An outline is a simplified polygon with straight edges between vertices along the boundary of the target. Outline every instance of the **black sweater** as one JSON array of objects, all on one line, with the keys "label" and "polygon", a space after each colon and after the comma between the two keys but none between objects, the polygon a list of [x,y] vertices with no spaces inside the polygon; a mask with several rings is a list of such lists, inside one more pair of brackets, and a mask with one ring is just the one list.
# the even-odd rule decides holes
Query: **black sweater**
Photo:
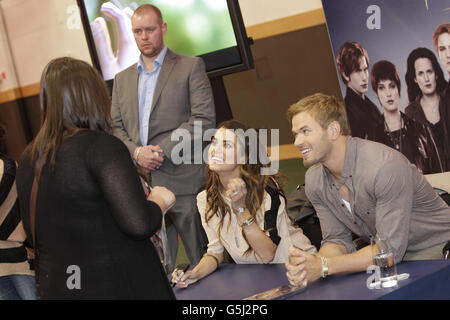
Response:
[{"label": "black sweater", "polygon": [[[40,180],[36,208],[36,241],[40,252],[39,263],[40,295],[45,299],[174,299],[174,295],[154,247],[149,238],[161,225],[161,210],[155,203],[147,201],[127,148],[119,139],[105,133],[87,130],[83,130],[71,137],[64,140],[57,152],[55,165],[52,169],[48,163],[44,167]],[[20,159],[17,177],[17,185],[21,208],[21,214],[28,237],[32,240],[29,221],[29,201],[34,175],[29,146]],[[67,285],[68,279],[73,273],[67,273],[68,266],[76,265],[81,272],[81,289],[69,289]]]},{"label": "black sweater", "polygon": [[367,96],[363,99],[352,89],[348,87],[346,93],[345,102],[346,112],[352,136],[372,140],[373,138],[373,133],[379,121],[381,114],[376,106]]}]

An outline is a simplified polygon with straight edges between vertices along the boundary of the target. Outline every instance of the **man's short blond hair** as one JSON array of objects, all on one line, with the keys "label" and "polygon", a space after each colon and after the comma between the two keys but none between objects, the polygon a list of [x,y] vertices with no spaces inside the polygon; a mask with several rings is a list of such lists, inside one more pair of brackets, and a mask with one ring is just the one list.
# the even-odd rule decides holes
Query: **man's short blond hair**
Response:
[{"label": "man's short blond hair", "polygon": [[154,12],[158,18],[160,24],[162,24],[164,21],[162,14],[159,8],[153,5],[149,4],[144,4],[140,6],[134,11],[133,16],[143,15],[144,14],[150,12]]},{"label": "man's short blond hair", "polygon": [[337,121],[340,125],[342,135],[350,135],[350,131],[347,116],[343,102],[334,96],[328,95],[321,93],[317,93],[304,98],[289,107],[287,114],[288,121],[291,122],[294,116],[302,112],[306,112],[318,122],[323,129],[327,129],[329,124],[334,121]]}]

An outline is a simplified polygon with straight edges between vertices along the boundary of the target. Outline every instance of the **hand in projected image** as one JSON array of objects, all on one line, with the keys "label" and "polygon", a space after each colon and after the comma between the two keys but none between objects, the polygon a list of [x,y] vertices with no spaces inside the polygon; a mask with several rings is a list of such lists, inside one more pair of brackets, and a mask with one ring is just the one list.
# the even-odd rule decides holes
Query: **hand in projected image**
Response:
[{"label": "hand in projected image", "polygon": [[104,78],[107,80],[112,79],[116,73],[121,71],[138,61],[140,53],[136,45],[132,31],[131,22],[131,17],[134,11],[128,7],[121,9],[111,2],[107,2],[101,5],[100,11],[102,15],[113,22],[117,29],[118,39],[118,46],[117,55],[114,55],[111,45],[111,40],[106,23],[105,18],[101,17],[96,18],[92,24],[92,28],[95,42],[97,47],[97,51]]}]

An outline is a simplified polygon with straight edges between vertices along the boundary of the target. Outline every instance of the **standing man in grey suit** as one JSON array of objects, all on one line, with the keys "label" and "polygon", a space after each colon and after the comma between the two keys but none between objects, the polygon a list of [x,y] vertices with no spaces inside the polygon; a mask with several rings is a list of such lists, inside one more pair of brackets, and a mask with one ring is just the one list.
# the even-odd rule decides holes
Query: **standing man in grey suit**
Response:
[{"label": "standing man in grey suit", "polygon": [[[168,249],[169,257],[165,260],[170,273],[174,269],[178,246],[177,232],[181,237],[191,264],[197,264],[205,252],[207,241],[196,206],[196,195],[205,183],[204,164],[183,163],[178,165],[176,154],[172,155],[172,151],[179,141],[172,141],[171,137],[174,132],[189,132],[192,140],[187,143],[194,144],[194,126],[201,126],[203,131],[215,127],[215,111],[211,86],[205,71],[204,63],[200,58],[181,55],[172,52],[165,46],[163,38],[167,31],[167,25],[163,20],[160,10],[155,6],[146,4],[137,8],[132,17],[132,30],[138,47],[141,53],[139,62],[116,75],[114,82],[111,111],[115,135],[123,141],[128,148],[139,169],[148,174],[152,185],[162,185],[173,191],[177,199],[176,204],[167,214],[172,225],[168,224]],[[195,159],[192,153],[191,160]]]}]

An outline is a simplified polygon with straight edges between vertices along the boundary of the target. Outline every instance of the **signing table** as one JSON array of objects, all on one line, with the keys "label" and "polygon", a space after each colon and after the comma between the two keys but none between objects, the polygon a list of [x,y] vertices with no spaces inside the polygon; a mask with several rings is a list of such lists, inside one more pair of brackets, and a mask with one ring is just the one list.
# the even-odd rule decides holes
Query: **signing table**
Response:
[{"label": "signing table", "polygon": [[[287,298],[295,300],[328,300],[332,299],[357,300],[382,299],[450,299],[450,260],[427,260],[425,261],[415,261],[403,262],[397,265],[397,273],[410,273],[409,279],[399,281],[398,287],[394,289],[367,289],[366,282],[370,274],[364,272],[352,274],[330,276],[325,279],[309,284],[306,290]],[[176,298],[180,300],[238,300],[246,298],[254,294],[282,285],[288,284],[284,264],[250,265],[224,264],[212,274],[185,289],[175,288]]]}]

